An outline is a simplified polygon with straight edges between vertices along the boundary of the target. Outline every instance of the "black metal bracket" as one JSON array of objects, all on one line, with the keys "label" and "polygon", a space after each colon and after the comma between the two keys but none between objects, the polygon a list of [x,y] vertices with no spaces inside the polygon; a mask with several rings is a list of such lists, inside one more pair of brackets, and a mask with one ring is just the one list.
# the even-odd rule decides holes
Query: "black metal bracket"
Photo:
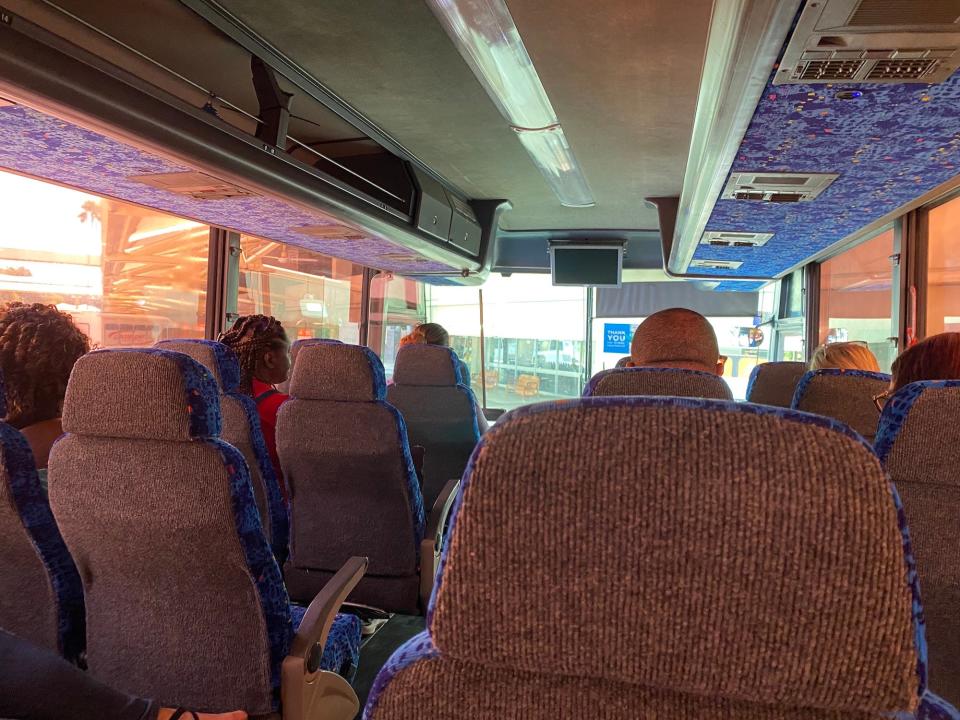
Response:
[{"label": "black metal bracket", "polygon": [[258,56],[251,56],[252,78],[259,105],[259,123],[255,134],[258,139],[273,146],[285,149],[290,115],[289,107],[293,94],[284,92],[280,87],[274,70],[268,66]]}]

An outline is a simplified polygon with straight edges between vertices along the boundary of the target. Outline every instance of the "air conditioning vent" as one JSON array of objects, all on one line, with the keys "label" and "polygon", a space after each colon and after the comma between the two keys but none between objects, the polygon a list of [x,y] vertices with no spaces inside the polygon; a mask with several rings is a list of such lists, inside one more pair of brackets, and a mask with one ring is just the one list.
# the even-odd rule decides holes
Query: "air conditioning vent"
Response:
[{"label": "air conditioning vent", "polygon": [[309,225],[289,228],[292,232],[326,240],[342,241],[363,240],[366,236],[360,232],[349,227],[340,225]]},{"label": "air conditioning vent", "polygon": [[840,82],[854,79],[863,66],[864,61],[860,60],[847,61],[839,60],[811,60],[799,66],[797,71],[800,80],[811,82]]},{"label": "air conditioning vent", "polygon": [[739,268],[744,263],[741,261],[733,261],[704,259],[696,259],[690,262],[690,268],[695,268],[721,270],[734,270]]},{"label": "air conditioning vent", "polygon": [[782,59],[773,83],[903,83],[907,82],[940,83],[949,78],[960,65],[960,4],[955,0],[925,0],[921,2],[898,2],[891,0],[822,0],[806,4]]},{"label": "air conditioning vent", "polygon": [[175,173],[162,173],[145,175],[127,176],[129,180],[147,185],[155,188],[201,200],[221,200],[230,198],[256,196],[254,192],[198,171]]},{"label": "air conditioning vent", "polygon": [[699,244],[706,245],[724,247],[759,247],[764,245],[773,237],[773,233],[766,232],[712,231],[705,231]]},{"label": "air conditioning vent", "polygon": [[776,174],[741,172],[731,174],[721,197],[725,199],[755,201],[773,203],[792,203],[812,200],[821,194],[840,175],[833,173],[780,173]]}]

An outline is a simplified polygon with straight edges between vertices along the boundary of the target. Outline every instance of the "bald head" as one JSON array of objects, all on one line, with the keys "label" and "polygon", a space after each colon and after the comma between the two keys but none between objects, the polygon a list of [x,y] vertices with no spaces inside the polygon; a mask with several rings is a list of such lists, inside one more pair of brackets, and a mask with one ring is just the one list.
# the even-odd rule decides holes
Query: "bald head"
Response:
[{"label": "bald head", "polygon": [[722,373],[722,365],[718,364],[719,354],[718,342],[714,330],[706,318],[696,312],[681,308],[673,308],[658,312],[648,317],[636,330],[631,344],[631,357],[633,366],[648,367],[675,367]]}]

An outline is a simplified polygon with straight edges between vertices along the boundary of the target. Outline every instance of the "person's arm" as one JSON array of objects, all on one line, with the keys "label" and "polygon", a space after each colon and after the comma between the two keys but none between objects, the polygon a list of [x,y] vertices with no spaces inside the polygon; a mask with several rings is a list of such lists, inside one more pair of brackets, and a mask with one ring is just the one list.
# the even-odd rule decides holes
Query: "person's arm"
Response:
[{"label": "person's arm", "polygon": [[0,717],[18,718],[23,717],[33,720],[62,720],[66,714],[73,720],[101,720],[108,718],[119,720],[156,720],[160,708],[152,700],[126,695],[99,682],[58,656],[4,631],[0,630],[0,694]]}]

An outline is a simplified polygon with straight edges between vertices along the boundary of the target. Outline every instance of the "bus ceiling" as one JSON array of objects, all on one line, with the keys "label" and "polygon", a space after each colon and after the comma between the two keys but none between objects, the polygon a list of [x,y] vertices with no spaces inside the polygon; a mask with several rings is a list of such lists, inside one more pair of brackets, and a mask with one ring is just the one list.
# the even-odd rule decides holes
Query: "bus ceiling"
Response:
[{"label": "bus ceiling", "polygon": [[[956,184],[960,143],[954,115],[960,89],[960,19],[931,6],[926,15],[874,17],[860,0],[793,0],[552,2],[518,0],[478,3],[391,0],[371,8],[351,0],[329,0],[314,24],[308,18],[320,11],[302,0],[145,0],[118,11],[107,0],[8,0],[0,33],[0,97],[0,167],[420,279],[473,284],[490,272],[544,271],[545,246],[558,240],[625,242],[625,270],[643,273],[661,268],[672,278],[721,281],[716,289],[755,289],[917,201]],[[894,50],[883,58],[877,28]]]}]

